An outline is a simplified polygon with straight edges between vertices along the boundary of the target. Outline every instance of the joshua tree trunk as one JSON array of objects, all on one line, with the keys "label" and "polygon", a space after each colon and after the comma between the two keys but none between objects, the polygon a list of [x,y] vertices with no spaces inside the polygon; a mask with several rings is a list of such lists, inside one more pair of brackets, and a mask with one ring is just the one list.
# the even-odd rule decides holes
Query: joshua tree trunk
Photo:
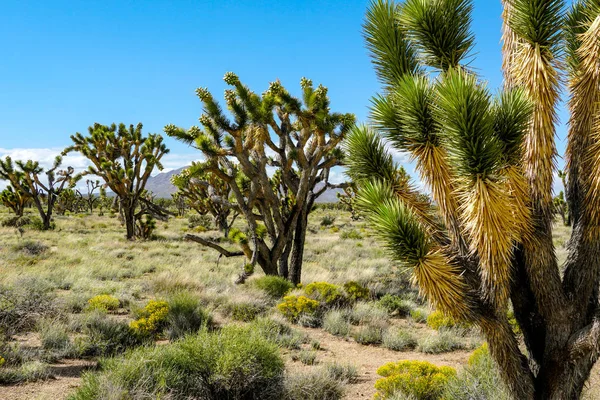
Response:
[{"label": "joshua tree trunk", "polygon": [[127,199],[120,201],[122,215],[126,226],[127,238],[129,240],[134,240],[136,236],[135,215],[135,208],[136,206],[134,201]]},{"label": "joshua tree trunk", "polygon": [[313,205],[314,201],[314,195],[310,194],[304,206],[302,211],[298,217],[298,219],[293,240],[293,245],[291,257],[291,266],[288,279],[297,286],[301,281],[301,272],[303,260],[304,246],[305,245],[306,233],[308,225],[308,216]]}]

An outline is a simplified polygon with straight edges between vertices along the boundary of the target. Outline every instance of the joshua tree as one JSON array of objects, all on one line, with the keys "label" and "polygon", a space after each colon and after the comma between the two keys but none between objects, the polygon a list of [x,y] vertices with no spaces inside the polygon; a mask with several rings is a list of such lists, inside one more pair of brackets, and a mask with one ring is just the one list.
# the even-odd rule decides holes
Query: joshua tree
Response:
[{"label": "joshua tree", "polygon": [[[232,218],[229,218],[232,213],[232,209],[228,203],[231,195],[231,190],[228,184],[213,173],[206,172],[203,164],[193,162],[191,166],[185,169],[179,174],[172,177],[171,182],[178,190],[177,194],[186,201],[187,205],[201,215],[210,214],[213,218],[215,224],[223,233],[225,237],[228,237],[230,229],[239,213],[234,211]],[[221,199],[226,199],[227,203],[218,202],[212,201],[211,196],[216,196]]]},{"label": "joshua tree", "polygon": [[0,203],[6,207],[11,209],[18,218],[23,216],[24,209],[30,198],[26,193],[14,190],[12,186],[8,185],[0,194]]},{"label": "joshua tree", "polygon": [[97,189],[101,188],[102,186],[101,182],[98,180],[92,181],[94,180],[87,179],[86,181],[87,195],[86,199],[87,205],[89,209],[90,214],[93,214],[94,205],[98,202],[98,198],[94,196],[94,191]]},{"label": "joshua tree", "polygon": [[[504,2],[503,46],[505,89],[494,96],[467,65],[474,41],[470,28],[472,2],[468,0],[407,0],[401,4],[380,0],[370,3],[363,32],[384,91],[371,103],[374,129],[356,128],[348,137],[349,174],[359,185],[359,203],[370,217],[393,257],[411,269],[421,293],[443,312],[480,326],[508,388],[516,399],[577,399],[600,352],[600,310],[599,303],[600,257],[600,57],[600,2],[594,0],[577,1],[564,19],[564,3],[559,0],[508,0]],[[567,154],[567,200],[574,224],[565,264],[559,268],[552,240],[552,186],[555,155],[555,126],[563,64],[568,66],[570,123]],[[389,144],[412,155],[423,182],[428,185],[436,207],[419,200],[413,187],[398,179],[397,168],[385,146]],[[505,314],[511,305],[523,335],[526,353],[522,351]],[[561,57],[566,47],[566,64]]]},{"label": "joshua tree", "polygon": [[[232,201],[222,196],[211,194],[211,201],[222,204],[243,215],[247,223],[247,233],[231,231],[251,264],[258,263],[266,274],[283,276],[296,283],[300,282],[302,261],[308,215],[316,199],[330,187],[329,174],[331,168],[342,163],[342,154],[338,146],[356,119],[350,114],[330,113],[326,87],[320,86],[314,88],[310,80],[303,78],[301,84],[303,95],[302,100],[295,98],[278,82],[271,83],[268,90],[259,96],[243,85],[235,74],[228,72],[223,80],[233,88],[225,93],[226,104],[234,119],[230,121],[206,88],[197,89],[197,94],[204,105],[204,113],[199,120],[204,128],[194,127],[186,131],[169,125],[165,129],[168,135],[175,137],[200,149],[206,157],[206,162],[202,163],[202,171],[212,174],[228,184],[232,194]],[[214,243],[204,243],[226,255],[233,254]],[[215,187],[208,186],[209,192],[216,193]]]},{"label": "joshua tree", "polygon": [[[43,168],[36,162],[29,160],[27,162],[19,161],[13,162],[10,157],[6,157],[5,160],[0,160],[0,179],[7,180],[14,189],[20,196],[31,199],[38,210],[42,223],[43,229],[47,230],[52,227],[52,215],[55,203],[62,191],[71,187],[77,181],[73,176],[74,170],[71,166],[64,170],[58,170],[62,162],[62,157],[58,156],[55,160],[52,168],[45,172]],[[39,178],[42,174],[46,175],[45,183]]]},{"label": "joshua tree", "polygon": [[88,128],[88,136],[77,133],[71,136],[74,145],[66,149],[64,153],[75,151],[79,152],[91,161],[92,165],[82,175],[92,174],[101,177],[107,186],[117,195],[127,231],[127,238],[133,240],[136,236],[135,220],[136,210],[140,203],[147,181],[155,167],[162,171],[161,157],[170,152],[162,142],[162,136],[155,134],[151,134],[146,137],[142,136],[142,124],[127,127],[123,124],[107,126],[96,123]]}]

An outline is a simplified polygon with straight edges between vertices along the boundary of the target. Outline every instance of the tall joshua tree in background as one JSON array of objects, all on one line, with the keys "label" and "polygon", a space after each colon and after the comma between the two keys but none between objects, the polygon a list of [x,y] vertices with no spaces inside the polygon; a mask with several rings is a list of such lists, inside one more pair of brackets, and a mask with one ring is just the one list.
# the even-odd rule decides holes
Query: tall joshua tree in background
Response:
[{"label": "tall joshua tree in background", "polygon": [[[301,79],[302,99],[295,98],[278,82],[271,83],[268,90],[259,96],[243,85],[234,73],[226,73],[224,81],[233,88],[225,92],[226,104],[234,119],[228,118],[208,90],[201,88],[196,91],[204,106],[204,113],[199,120],[204,128],[194,127],[186,131],[169,125],[165,129],[166,133],[200,149],[207,160],[202,164],[205,172],[213,174],[225,182],[231,190],[233,201],[215,194],[210,197],[213,202],[224,204],[243,215],[247,223],[247,233],[233,232],[243,252],[252,263],[257,262],[266,274],[283,276],[295,283],[300,283],[302,261],[308,216],[316,199],[330,186],[329,177],[331,168],[342,163],[342,153],[338,146],[354,123],[354,115],[330,112],[327,89],[320,85],[315,89],[310,79]],[[232,253],[211,242],[211,246],[227,256]]]},{"label": "tall joshua tree in background", "polygon": [[[577,399],[600,352],[600,309],[599,305],[600,255],[600,0],[577,0],[565,18],[562,0],[505,0],[503,44],[505,89],[493,97],[482,81],[467,66],[474,39],[470,29],[472,2],[468,0],[407,0],[401,4],[380,0],[370,3],[363,32],[384,91],[371,102],[374,130],[356,127],[347,139],[349,174],[359,185],[357,202],[365,209],[394,258],[412,269],[415,284],[437,308],[454,317],[480,326],[505,381],[516,399]],[[567,155],[567,198],[574,226],[565,265],[559,267],[552,241],[552,183],[556,151],[554,143],[556,117],[563,63],[562,48],[567,48],[570,121]],[[411,184],[399,179],[398,169],[386,148],[386,141],[413,157],[422,180],[428,185],[436,207],[420,200]],[[511,304],[521,330],[527,351],[523,355],[506,315]]]},{"label": "tall joshua tree in background", "polygon": [[136,208],[144,201],[142,197],[147,181],[155,167],[162,171],[161,159],[169,151],[163,143],[162,135],[154,134],[143,136],[141,123],[127,127],[123,124],[107,126],[96,123],[88,128],[88,135],[77,133],[70,137],[75,144],[64,150],[65,154],[72,151],[77,151],[87,158],[92,164],[82,175],[92,174],[100,177],[111,190],[116,194],[124,216],[128,239],[132,240],[136,238]]},{"label": "tall joshua tree in background", "polygon": [[6,157],[4,161],[0,159],[0,179],[8,181],[14,190],[21,198],[31,199],[38,211],[42,222],[42,226],[45,231],[52,228],[52,216],[56,201],[63,191],[73,186],[76,181],[73,168],[59,169],[62,163],[62,157],[59,156],[55,158],[52,168],[46,171],[41,167],[37,161],[28,160],[27,162],[21,161],[15,161],[14,164],[10,157]]}]

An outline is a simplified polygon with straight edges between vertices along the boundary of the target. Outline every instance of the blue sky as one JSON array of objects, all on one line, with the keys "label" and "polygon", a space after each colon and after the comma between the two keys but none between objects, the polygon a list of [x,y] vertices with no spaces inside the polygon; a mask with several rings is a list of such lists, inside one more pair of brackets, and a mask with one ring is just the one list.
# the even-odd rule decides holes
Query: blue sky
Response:
[{"label": "blue sky", "polygon": [[[369,99],[380,89],[361,38],[361,25],[368,1],[348,0],[229,1],[167,0],[53,0],[3,0],[0,16],[0,124],[0,155],[51,157],[56,150],[69,145],[69,134],[87,129],[92,123],[143,122],[146,132],[161,132],[164,125],[170,123],[186,127],[196,124],[201,111],[200,103],[194,93],[195,87],[206,86],[220,99],[225,88],[222,78],[225,72],[234,70],[254,91],[261,92],[267,88],[269,82],[279,78],[290,91],[297,92],[300,78],[304,76],[328,86],[333,111],[354,112],[360,121],[367,121]],[[500,56],[501,0],[474,0],[473,28],[477,43],[472,64],[495,90],[501,83]],[[194,150],[167,138],[172,153],[166,163],[167,168],[182,166],[199,155]],[[561,126],[558,131],[557,145],[561,154],[564,148],[565,127]],[[561,111],[561,120],[568,118]]]}]

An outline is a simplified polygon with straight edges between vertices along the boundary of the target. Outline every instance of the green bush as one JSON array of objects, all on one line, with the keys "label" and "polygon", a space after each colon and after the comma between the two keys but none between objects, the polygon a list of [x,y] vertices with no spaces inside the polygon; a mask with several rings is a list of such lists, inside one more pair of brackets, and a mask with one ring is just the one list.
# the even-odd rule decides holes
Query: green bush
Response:
[{"label": "green bush", "polygon": [[264,315],[267,310],[266,306],[264,305],[253,302],[232,302],[228,303],[224,306],[224,310],[226,314],[236,321],[249,322],[261,315]]},{"label": "green bush", "polygon": [[352,335],[356,342],[364,345],[379,344],[382,342],[382,328],[378,326],[370,325],[360,326]]},{"label": "green bush", "polygon": [[338,400],[342,399],[344,392],[343,386],[341,382],[333,376],[327,370],[321,369],[315,371],[307,372],[296,372],[288,374],[285,379],[285,396],[281,398],[288,400]]},{"label": "green bush", "polygon": [[341,289],[339,286],[326,282],[313,282],[305,286],[304,291],[306,295],[313,299],[318,301],[328,306],[332,306],[339,305],[344,302],[345,299]]},{"label": "green bush", "polygon": [[417,340],[411,334],[400,328],[393,327],[385,331],[382,338],[382,342],[383,346],[389,349],[397,351],[405,351],[414,349],[417,345]]},{"label": "green bush", "polygon": [[410,314],[411,320],[412,318],[415,322],[424,323],[425,323],[429,314],[429,311],[423,308],[417,308],[412,310],[411,310]]},{"label": "green bush", "polygon": [[0,339],[3,335],[10,336],[22,332],[32,330],[39,319],[51,315],[57,315],[57,310],[54,303],[55,296],[51,293],[53,288],[43,279],[27,277],[19,280],[9,286],[0,284]]},{"label": "green bush", "polygon": [[270,296],[274,298],[281,298],[291,290],[295,287],[291,282],[284,278],[277,276],[273,276],[267,275],[254,280],[252,283],[258,288],[263,291]]},{"label": "green bush", "polygon": [[358,376],[358,371],[355,365],[343,364],[333,363],[329,364],[325,367],[327,373],[336,380],[340,382],[347,383],[356,383]]},{"label": "green bush", "polygon": [[204,326],[209,327],[212,323],[212,317],[202,306],[199,299],[187,292],[178,292],[169,297],[168,301],[167,328],[166,328],[169,339],[177,339],[189,334],[198,332]]},{"label": "green bush", "polygon": [[124,358],[115,358],[104,361],[101,366],[102,372],[85,374],[82,385],[75,394],[70,397],[71,400],[85,400],[104,399],[116,393],[122,393],[126,398],[139,399],[162,398],[189,399],[193,398],[210,400],[229,399],[282,399],[284,363],[275,344],[264,338],[257,330],[246,327],[229,326],[217,332],[204,331],[168,345],[140,348],[127,354]]},{"label": "green bush", "polygon": [[424,353],[435,354],[444,353],[464,349],[465,346],[453,331],[448,330],[446,331],[440,331],[436,334],[427,336],[419,340],[417,350]]},{"label": "green bush", "polygon": [[485,400],[508,400],[511,398],[500,376],[496,366],[490,355],[487,344],[485,344],[475,350],[469,359],[468,365],[463,368],[456,377],[450,380],[446,386],[443,395],[444,400],[480,399]]},{"label": "green bush", "polygon": [[105,312],[114,311],[118,309],[120,305],[120,301],[116,297],[106,294],[102,294],[104,295],[99,295],[89,299],[88,302],[87,310],[91,311],[92,310],[104,311]]},{"label": "green bush", "polygon": [[381,308],[377,303],[371,302],[361,302],[355,304],[352,309],[348,316],[349,322],[355,325],[375,322],[380,325],[385,324],[388,319],[388,315],[385,309]]},{"label": "green bush", "polygon": [[440,311],[436,310],[430,314],[427,318],[427,325],[433,329],[438,330],[442,328],[451,328],[457,325],[456,321],[451,316],[447,316]]},{"label": "green bush", "polygon": [[343,313],[339,310],[329,310],[324,316],[322,325],[324,330],[331,334],[338,336],[347,336],[350,331],[350,326],[345,318]]},{"label": "green bush", "polygon": [[335,221],[336,218],[332,216],[328,215],[324,216],[323,216],[320,222],[320,225],[323,227],[332,226]]},{"label": "green bush", "polygon": [[307,365],[312,365],[316,364],[317,355],[316,351],[303,350],[298,353],[298,354],[293,356],[292,359],[297,360],[299,360],[302,364]]},{"label": "green bush", "polygon": [[408,396],[412,396],[418,400],[440,400],[447,382],[456,376],[456,371],[450,367],[439,367],[427,362],[421,361],[401,361],[386,364],[381,367],[377,370],[377,374],[383,377],[375,382],[375,387],[378,391],[375,397],[377,399],[389,399],[399,392]]},{"label": "green bush", "polygon": [[53,319],[43,319],[38,322],[38,330],[43,350],[54,350],[63,351],[67,349],[71,346],[71,341],[66,326],[60,321]]},{"label": "green bush", "polygon": [[387,310],[390,315],[397,315],[403,317],[410,315],[411,311],[417,307],[412,301],[406,300],[399,296],[387,293],[379,301],[380,305]]},{"label": "green bush", "polygon": [[303,344],[306,340],[304,335],[286,324],[266,317],[259,317],[252,322],[251,327],[258,332],[260,335],[282,347],[289,349],[300,349],[302,342]]},{"label": "green bush", "polygon": [[128,349],[144,344],[144,340],[132,330],[126,322],[116,320],[105,314],[97,312],[94,312],[86,315],[83,324],[82,331],[86,336],[76,341],[82,355],[87,356],[110,356],[122,353]]},{"label": "green bush", "polygon": [[51,375],[47,364],[37,361],[32,361],[23,364],[18,367],[10,368],[5,368],[7,367],[0,368],[0,385],[11,385],[40,380],[48,379]]},{"label": "green bush", "polygon": [[348,298],[352,300],[365,300],[369,298],[370,293],[369,289],[361,285],[358,282],[352,281],[344,283],[343,288]]},{"label": "green bush", "polygon": [[277,305],[277,309],[289,320],[296,323],[300,317],[305,314],[314,314],[318,311],[319,303],[318,301],[310,299],[304,296],[300,296],[288,295],[283,298],[283,302]]},{"label": "green bush", "polygon": [[354,229],[349,229],[351,230],[344,231],[340,234],[340,238],[343,239],[351,239],[358,240],[363,239],[363,237],[361,233]]}]

